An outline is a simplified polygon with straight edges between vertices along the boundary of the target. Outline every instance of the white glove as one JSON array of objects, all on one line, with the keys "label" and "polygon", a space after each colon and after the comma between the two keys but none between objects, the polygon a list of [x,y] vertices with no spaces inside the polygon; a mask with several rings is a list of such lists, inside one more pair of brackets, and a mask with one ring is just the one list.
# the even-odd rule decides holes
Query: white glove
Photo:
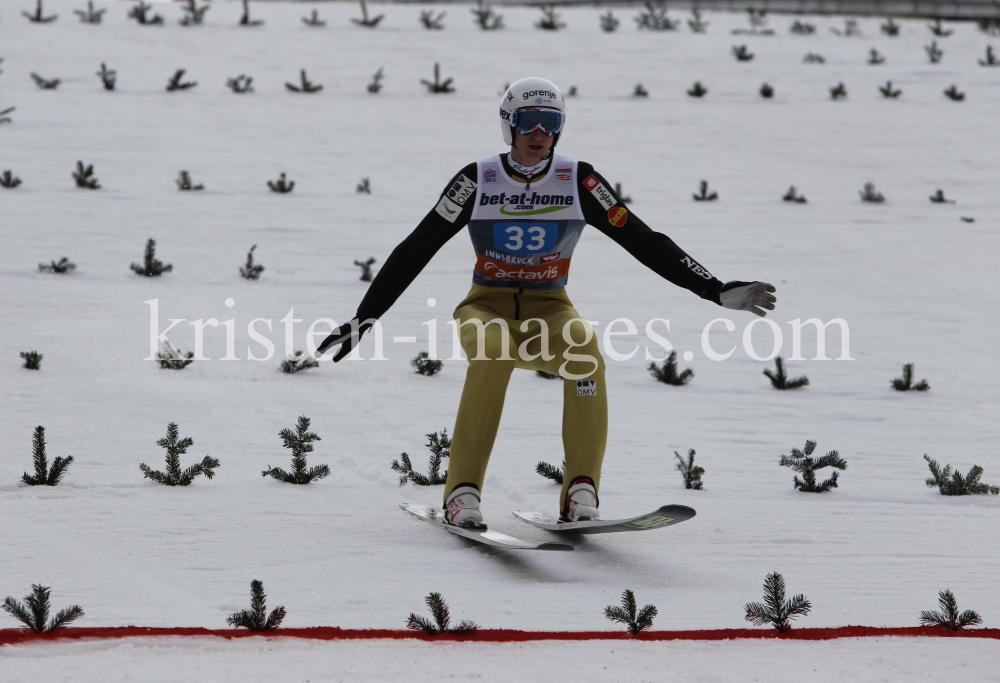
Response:
[{"label": "white glove", "polygon": [[749,311],[764,318],[767,310],[775,310],[776,297],[772,293],[776,292],[776,288],[768,283],[754,282],[730,281],[723,285],[720,295],[720,299],[722,306],[728,309]]}]

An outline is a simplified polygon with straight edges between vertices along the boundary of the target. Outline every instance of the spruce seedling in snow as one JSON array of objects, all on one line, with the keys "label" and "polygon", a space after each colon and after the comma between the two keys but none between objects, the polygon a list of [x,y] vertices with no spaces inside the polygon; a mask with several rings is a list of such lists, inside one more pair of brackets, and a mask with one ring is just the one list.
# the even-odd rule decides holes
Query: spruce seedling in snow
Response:
[{"label": "spruce seedling in snow", "polygon": [[686,384],[693,378],[694,374],[693,370],[687,369],[680,373],[677,372],[677,352],[672,350],[667,359],[664,361],[662,366],[657,366],[656,362],[651,362],[648,367],[648,371],[660,382],[676,386],[682,386]]},{"label": "spruce seedling in snow", "polygon": [[286,89],[293,92],[309,93],[313,93],[321,91],[323,87],[321,84],[315,84],[309,81],[306,74],[306,69],[301,69],[300,74],[301,86],[297,86],[289,82],[286,82]]},{"label": "spruce seedling in snow", "polygon": [[643,84],[637,84],[632,94],[633,97],[648,97],[648,93],[642,85]]},{"label": "spruce seedling in snow", "polygon": [[679,453],[675,451],[675,457],[678,462],[675,467],[682,475],[685,486],[685,489],[702,490],[704,485],[700,478],[705,472],[704,468],[694,465],[694,459],[697,452],[693,449],[689,449],[687,459],[683,458]]},{"label": "spruce seedling in snow", "polygon": [[195,87],[198,83],[193,81],[181,82],[186,69],[178,69],[168,82],[165,90],[169,92],[188,89]]},{"label": "spruce seedling in snow", "polygon": [[143,264],[132,263],[130,267],[136,273],[148,277],[154,277],[172,271],[172,264],[164,264],[155,257],[155,251],[156,243],[154,239],[149,238],[145,246]]},{"label": "spruce seedling in snow", "polygon": [[768,99],[772,98],[774,94],[774,90],[772,86],[765,82],[762,85],[759,91],[762,98]]},{"label": "spruce seedling in snow", "polygon": [[101,69],[96,75],[101,79],[104,89],[108,91],[112,91],[115,89],[116,77],[116,71],[107,69],[106,65],[102,61],[101,65]]},{"label": "spruce seedling in snow", "polygon": [[738,61],[752,61],[755,55],[749,51],[746,45],[742,45],[738,46],[732,46],[732,52]]},{"label": "spruce seedling in snow", "polygon": [[959,614],[956,599],[950,590],[939,591],[939,605],[942,611],[920,611],[920,623],[925,626],[941,626],[956,631],[960,630],[967,626],[974,626],[982,623],[982,619],[978,613],[972,610],[965,610]]},{"label": "spruce seedling in snow", "polygon": [[280,368],[281,372],[288,374],[294,374],[307,369],[318,367],[318,361],[302,351],[295,351],[293,355],[289,357],[281,363]]},{"label": "spruce seedling in snow", "polygon": [[541,370],[537,370],[535,375],[541,378],[549,380],[561,379],[561,375],[549,373]]},{"label": "spruce seedling in snow", "polygon": [[947,203],[952,204],[957,203],[953,200],[950,200],[945,198],[944,194],[942,189],[937,189],[933,195],[929,196],[929,200],[933,203]]},{"label": "spruce seedling in snow", "polygon": [[178,350],[167,340],[163,340],[162,344],[165,350],[157,352],[157,359],[160,365],[161,369],[182,370],[195,361],[193,352],[188,352],[185,356]]},{"label": "spruce seedling in snow", "polygon": [[477,7],[470,9],[475,18],[474,23],[478,24],[482,30],[495,30],[503,28],[503,19],[502,15],[494,13],[491,7],[483,2],[483,0],[477,0]]},{"label": "spruce seedling in snow", "polygon": [[809,382],[808,378],[804,376],[789,380],[785,371],[783,359],[780,356],[775,358],[776,372],[772,372],[766,368],[763,372],[770,380],[774,389],[785,390],[800,388],[804,386],[808,386]]},{"label": "spruce seedling in snow", "polygon": [[608,32],[614,32],[619,26],[620,22],[613,14],[611,10],[608,10],[607,14],[600,16],[600,25],[603,31]]},{"label": "spruce seedling in snow", "polygon": [[271,477],[276,480],[288,483],[302,485],[327,477],[331,472],[327,464],[307,468],[307,454],[313,451],[312,442],[321,440],[319,436],[313,432],[308,431],[310,426],[310,419],[304,416],[300,416],[294,431],[288,428],[282,429],[279,433],[284,446],[292,451],[292,468],[289,473],[282,469],[269,467],[261,473],[263,477]]},{"label": "spruce seedling in snow", "polygon": [[944,55],[943,51],[938,48],[936,41],[932,41],[931,44],[924,47],[929,59],[930,63],[935,64],[939,63]]},{"label": "spruce seedling in snow", "polygon": [[639,29],[647,29],[657,31],[671,31],[675,30],[680,22],[672,20],[667,17],[667,9],[664,4],[660,3],[654,4],[651,0],[645,2],[646,11],[639,14],[635,19]]},{"label": "spruce seedling in snow", "polygon": [[76,169],[72,174],[78,188],[95,190],[101,187],[96,177],[94,177],[94,168],[92,164],[85,167],[81,161],[77,161]]},{"label": "spruce seedling in snow", "polygon": [[797,35],[812,35],[815,31],[815,26],[806,22],[802,22],[796,19],[790,27],[790,32]]},{"label": "spruce seedling in snow", "polygon": [[49,468],[46,452],[45,433],[43,426],[37,426],[34,431],[32,442],[33,446],[33,461],[35,472],[33,476],[24,471],[21,482],[30,486],[57,486],[69,466],[74,460],[73,456],[57,457]]},{"label": "spruce seedling in snow", "polygon": [[544,30],[555,31],[566,27],[566,24],[559,21],[559,16],[555,11],[552,5],[538,7],[542,13],[542,18],[535,24],[536,28]]},{"label": "spruce seedling in snow", "polygon": [[930,389],[930,386],[925,379],[913,385],[913,372],[914,364],[910,363],[903,366],[903,376],[900,378],[896,378],[891,381],[891,387],[898,391],[926,391]]},{"label": "spruce seedling in snow", "polygon": [[965,97],[965,94],[957,89],[957,86],[953,84],[949,88],[944,91],[944,95],[950,99],[954,101],[963,101]]},{"label": "spruce seedling in snow", "polygon": [[356,187],[356,192],[360,194],[371,194],[370,179],[369,177],[365,177]]},{"label": "spruce seedling in snow", "polygon": [[159,439],[156,443],[167,451],[165,472],[155,471],[144,463],[140,464],[140,469],[144,473],[144,477],[167,486],[189,486],[197,476],[204,474],[208,479],[212,479],[215,474],[214,470],[220,466],[219,460],[208,455],[200,463],[190,466],[184,470],[180,469],[179,455],[186,453],[187,448],[193,445],[193,439],[189,437],[178,440],[178,425],[172,422],[168,424],[166,437]]},{"label": "spruce seedling in snow", "polygon": [[20,352],[19,355],[24,360],[23,369],[39,370],[41,361],[44,356],[36,351],[30,351],[28,352]]},{"label": "spruce seedling in snow", "polygon": [[431,93],[447,93],[454,92],[454,89],[451,85],[453,79],[449,78],[443,81],[440,81],[440,74],[439,63],[434,63],[434,79],[433,83],[424,79],[421,79],[421,83],[425,85]]},{"label": "spruce seedling in snow", "polygon": [[937,486],[941,494],[948,496],[1000,494],[1000,486],[990,486],[979,481],[984,471],[982,467],[974,465],[967,475],[963,477],[959,471],[951,472],[951,466],[947,465],[942,471],[938,462],[925,454],[924,458],[933,476],[925,480],[926,485],[930,488]]},{"label": "spruce seedling in snow", "polygon": [[5,109],[0,109],[0,124],[5,123],[11,123],[12,119],[7,115],[15,111],[16,107],[10,107]]},{"label": "spruce seedling in snow", "polygon": [[825,58],[820,55],[815,53],[809,52],[804,56],[803,62],[809,64],[813,63],[818,64],[825,64]]},{"label": "spruce seedling in snow", "polygon": [[447,430],[443,429],[440,434],[432,433],[424,435],[428,438],[427,446],[431,452],[428,474],[425,475],[414,471],[408,454],[403,452],[398,460],[394,460],[391,465],[391,469],[402,474],[399,480],[399,485],[403,486],[409,481],[421,486],[427,486],[444,484],[447,477],[447,469],[441,474],[440,469],[444,459],[450,456],[451,439],[447,435]]},{"label": "spruce seedling in snow", "polygon": [[429,10],[421,12],[419,20],[426,30],[441,30],[444,28],[443,19],[446,15],[446,12],[442,12],[435,17],[433,11]]},{"label": "spruce seedling in snow", "polygon": [[846,37],[850,37],[861,36],[861,32],[856,19],[849,18],[844,20],[845,24],[845,27],[843,31],[833,28],[830,29],[831,32],[839,36]]},{"label": "spruce seedling in snow", "polygon": [[[759,10],[751,6],[747,8],[748,21],[751,27],[751,34],[773,35],[773,31],[766,28],[767,20],[767,9]],[[736,34],[738,31],[734,31]]]},{"label": "spruce seedling in snow", "polygon": [[954,32],[951,30],[944,29],[940,18],[935,18],[934,23],[927,25],[929,30],[937,37],[948,37]]},{"label": "spruce seedling in snow", "polygon": [[296,182],[287,180],[286,173],[281,172],[277,181],[267,181],[267,185],[271,191],[278,193],[289,193],[293,191]]},{"label": "spruce seedling in snow", "polygon": [[64,274],[76,269],[76,265],[70,262],[67,257],[63,257],[57,262],[53,260],[49,265],[38,263],[39,272],[50,272],[60,274]]},{"label": "spruce seedling in snow", "polygon": [[[22,183],[21,179],[13,174],[11,170],[5,170],[0,176],[0,186],[10,189],[15,188]],[[0,119],[0,123],[5,120]]]},{"label": "spruce seedling in snow", "polygon": [[256,248],[257,244],[253,244],[247,254],[247,257],[245,265],[240,267],[239,272],[242,278],[255,281],[259,279],[260,275],[264,270],[264,266],[254,264],[254,260],[253,253]]},{"label": "spruce seedling in snow", "polygon": [[846,87],[842,81],[838,85],[830,89],[830,95],[832,100],[847,99],[847,92]]},{"label": "spruce seedling in snow", "polygon": [[308,26],[315,27],[324,27],[327,23],[324,21],[319,19],[317,10],[313,8],[312,12],[311,17],[302,17],[302,21]]},{"label": "spruce seedling in snow", "polygon": [[884,23],[880,25],[880,29],[882,33],[890,37],[894,37],[898,36],[900,29],[899,23],[898,25],[890,18]]},{"label": "spruce seedling in snow", "polygon": [[179,25],[186,26],[197,25],[202,24],[205,13],[210,9],[210,5],[207,4],[199,8],[196,4],[195,0],[188,0],[182,8],[186,15],[179,21]]},{"label": "spruce seedling in snow", "polygon": [[564,481],[566,464],[564,459],[560,467],[556,467],[546,462],[542,461],[538,462],[536,466],[536,473],[561,485]]},{"label": "spruce seedling in snow", "polygon": [[718,199],[717,193],[713,191],[711,192],[708,191],[708,181],[702,180],[699,185],[700,189],[699,194],[692,194],[694,201],[714,201]]},{"label": "spruce seedling in snow", "polygon": [[55,21],[58,17],[58,15],[44,16],[43,11],[42,0],[37,0],[36,5],[36,9],[34,14],[29,14],[28,12],[22,11],[22,15],[24,16],[33,23],[49,23]]},{"label": "spruce seedling in snow", "polygon": [[284,606],[280,606],[271,611],[269,616],[266,611],[266,598],[262,582],[258,580],[251,580],[251,606],[249,610],[243,610],[227,617],[227,624],[238,628],[243,627],[253,632],[265,632],[277,629],[287,614]]},{"label": "spruce seedling in snow", "polygon": [[369,18],[367,10],[367,4],[366,0],[360,0],[360,2],[363,18],[361,19],[352,18],[351,21],[356,24],[369,28],[375,28],[384,17],[384,15],[379,15],[373,18]]},{"label": "spruce seedling in snow", "polygon": [[984,67],[989,67],[1000,66],[1000,60],[997,59],[993,51],[992,46],[989,45],[986,47],[985,60],[978,60],[979,64]]},{"label": "spruce seedling in snow", "polygon": [[772,624],[779,633],[787,633],[791,627],[789,620],[799,616],[806,616],[811,609],[811,603],[801,594],[795,595],[789,600],[785,601],[785,583],[781,574],[774,572],[766,577],[764,584],[764,603],[747,603],[744,608],[746,613],[745,620],[756,625]]},{"label": "spruce seedling in snow", "polygon": [[450,611],[445,601],[440,593],[432,592],[424,600],[432,614],[433,621],[412,612],[407,619],[406,628],[423,632],[428,635],[439,635],[447,632],[459,636],[474,636],[479,626],[472,621],[464,620],[455,627],[450,627]]},{"label": "spruce seedling in snow", "polygon": [[3,609],[20,621],[34,633],[51,633],[83,616],[83,609],[77,604],[59,611],[47,624],[50,607],[50,588],[39,584],[32,584],[32,594],[24,597],[24,605],[11,596],[7,597],[3,604]]},{"label": "spruce seedling in snow", "polygon": [[863,202],[872,203],[883,203],[885,199],[881,192],[878,192],[874,184],[869,182],[865,184],[862,191],[858,191]]},{"label": "spruce seedling in snow", "polygon": [[94,7],[93,0],[88,0],[86,11],[82,10],[73,10],[73,13],[80,17],[81,23],[96,24],[100,24],[102,20],[102,16],[106,10],[104,9],[95,10]]},{"label": "spruce seedling in snow", "polygon": [[841,458],[836,450],[832,450],[825,455],[816,459],[811,457],[816,447],[816,442],[807,439],[804,451],[793,448],[791,456],[782,455],[779,462],[780,466],[789,467],[803,475],[802,480],[798,476],[794,477],[793,487],[803,492],[824,492],[838,487],[837,480],[840,472],[834,471],[830,478],[818,485],[817,483],[815,471],[829,466],[840,471],[847,469],[847,463]]},{"label": "spruce seedling in snow", "polygon": [[356,260],[355,259],[354,264],[362,269],[360,280],[364,282],[371,282],[373,278],[372,270],[372,266],[376,261],[375,257],[370,257],[364,261]]},{"label": "spruce seedling in snow", "polygon": [[139,25],[162,25],[164,21],[162,16],[155,14],[151,17],[147,17],[147,13],[153,8],[141,0],[139,0],[138,4],[132,7],[129,11],[127,16],[136,20]]},{"label": "spruce seedling in snow", "polygon": [[632,202],[632,197],[624,195],[621,183],[615,183],[615,193],[619,198],[622,204],[627,204]]},{"label": "spruce seedling in snow", "polygon": [[251,93],[255,91],[252,86],[252,77],[248,77],[243,74],[241,74],[235,78],[228,78],[225,85],[233,92],[237,94]]},{"label": "spruce seedling in snow", "polygon": [[691,89],[687,91],[687,94],[692,97],[700,98],[707,94],[708,90],[701,85],[700,81],[696,81],[693,85]]},{"label": "spruce seedling in snow", "polygon": [[193,184],[191,180],[190,175],[186,170],[180,171],[178,179],[175,181],[180,191],[199,191],[204,189],[204,184]]},{"label": "spruce seedling in snow", "polygon": [[243,14],[239,22],[239,26],[250,27],[256,27],[264,24],[263,20],[251,20],[250,18],[249,5],[248,0],[242,0],[243,6]]},{"label": "spruce seedling in snow", "polygon": [[415,358],[411,360],[411,364],[417,374],[428,376],[432,376],[440,372],[443,367],[443,361],[429,358],[428,352],[422,351]]},{"label": "spruce seedling in snow", "polygon": [[794,185],[789,188],[787,193],[782,197],[783,201],[787,202],[802,203],[807,203],[807,199],[803,196],[798,194],[796,189]]},{"label": "spruce seedling in snow", "polygon": [[983,18],[978,20],[977,21],[977,28],[984,33],[991,36],[1000,36],[1000,18],[991,19],[989,18]]},{"label": "spruce seedling in snow", "polygon": [[607,606],[604,611],[606,618],[614,622],[625,624],[630,635],[637,635],[642,631],[652,627],[653,621],[658,612],[656,607],[651,604],[646,605],[638,611],[634,593],[630,590],[626,589],[622,595],[622,607]]},{"label": "spruce seedling in snow", "polygon": [[867,63],[870,65],[879,65],[885,62],[885,58],[874,48],[870,49],[869,57]]},{"label": "spruce seedling in snow", "polygon": [[381,82],[383,77],[383,68],[380,68],[373,76],[371,82],[366,86],[368,93],[377,94],[383,86]]},{"label": "spruce seedling in snow", "polygon": [[35,82],[39,89],[56,89],[62,81],[59,79],[46,79],[34,72],[30,72],[30,76]]},{"label": "spruce seedling in snow", "polygon": [[891,81],[887,81],[885,85],[878,88],[884,98],[895,99],[899,97],[902,93],[902,91],[898,89],[893,89]]},{"label": "spruce seedling in snow", "polygon": [[700,11],[696,6],[691,11],[692,16],[687,21],[689,27],[692,32],[700,34],[705,33],[710,22],[703,21]]}]

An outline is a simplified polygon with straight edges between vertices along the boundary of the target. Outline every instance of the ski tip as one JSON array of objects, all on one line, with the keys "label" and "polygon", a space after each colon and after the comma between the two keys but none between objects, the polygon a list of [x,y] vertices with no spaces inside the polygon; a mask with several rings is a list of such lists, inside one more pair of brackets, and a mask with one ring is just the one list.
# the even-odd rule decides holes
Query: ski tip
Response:
[{"label": "ski tip", "polygon": [[571,545],[559,543],[542,543],[537,546],[536,550],[557,551],[571,551],[575,550],[575,547]]}]

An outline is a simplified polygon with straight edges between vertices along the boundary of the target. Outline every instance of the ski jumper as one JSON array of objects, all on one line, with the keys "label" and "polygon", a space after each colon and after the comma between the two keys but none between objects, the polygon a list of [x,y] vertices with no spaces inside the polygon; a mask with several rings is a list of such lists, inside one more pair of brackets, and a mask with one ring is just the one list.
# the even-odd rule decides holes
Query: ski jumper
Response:
[{"label": "ski jumper", "polygon": [[573,253],[585,225],[591,224],[666,279],[718,304],[722,284],[666,236],[651,230],[622,203],[605,179],[588,164],[555,154],[532,178],[520,176],[504,153],[467,165],[450,181],[433,209],[387,259],[359,306],[357,316],[362,322],[382,316],[446,241],[467,225],[476,254],[472,288],[454,312],[469,366],[453,433],[445,497],[461,483],[474,483],[480,490],[499,425],[510,375],[515,368],[544,371],[564,377],[563,439],[566,465],[561,502],[572,479],[586,475],[598,488],[607,435],[607,400],[603,362],[594,330],[575,310],[565,290]]}]

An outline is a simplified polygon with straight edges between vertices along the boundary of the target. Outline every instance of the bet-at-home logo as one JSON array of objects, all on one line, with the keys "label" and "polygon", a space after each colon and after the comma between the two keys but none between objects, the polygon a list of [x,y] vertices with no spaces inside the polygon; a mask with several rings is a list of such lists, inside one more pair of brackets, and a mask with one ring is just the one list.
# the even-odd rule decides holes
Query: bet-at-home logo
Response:
[{"label": "bet-at-home logo", "polygon": [[510,195],[504,192],[497,194],[488,194],[482,191],[479,202],[479,206],[494,205],[502,205],[499,211],[502,215],[518,216],[538,215],[562,210],[573,206],[575,197],[571,194],[564,195],[560,194],[517,193]]}]

